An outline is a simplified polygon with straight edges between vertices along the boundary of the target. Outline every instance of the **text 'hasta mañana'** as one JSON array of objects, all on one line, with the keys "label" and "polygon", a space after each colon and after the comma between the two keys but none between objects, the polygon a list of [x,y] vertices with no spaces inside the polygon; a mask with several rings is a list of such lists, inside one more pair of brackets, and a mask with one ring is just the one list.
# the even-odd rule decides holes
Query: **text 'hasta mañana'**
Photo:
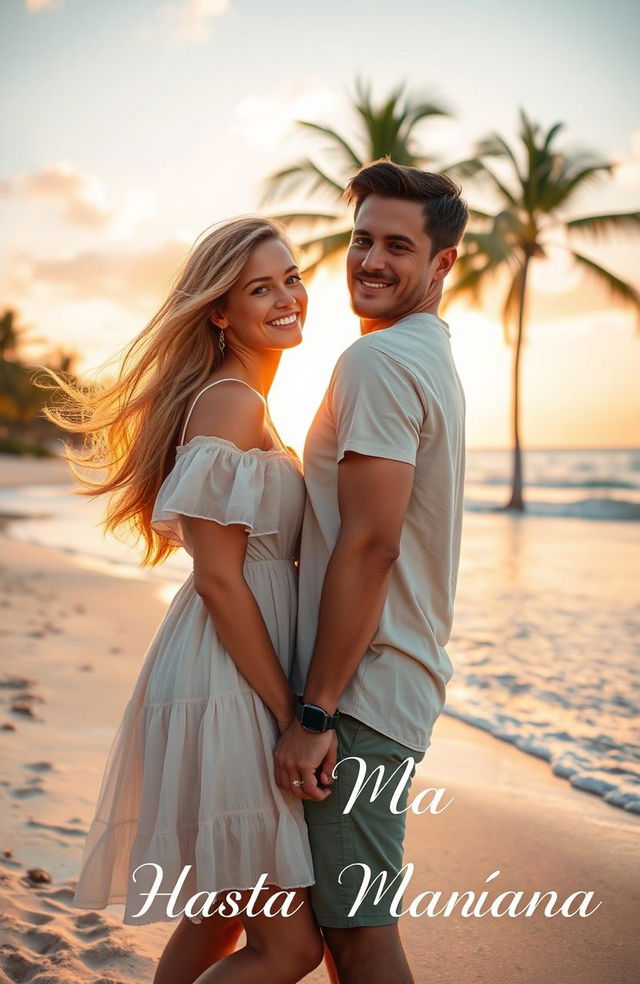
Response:
[{"label": "text 'hasta ma\u00f1ana'", "polygon": [[[508,890],[489,901],[489,891],[453,891],[444,900],[442,891],[424,891],[415,896],[406,908],[402,908],[402,900],[414,873],[414,865],[408,861],[389,882],[387,870],[373,876],[370,866],[361,862],[353,862],[341,870],[339,877],[340,884],[346,870],[360,868],[363,874],[360,887],[348,916],[355,916],[367,896],[372,892],[375,905],[381,904],[385,896],[390,896],[389,912],[393,917],[408,916],[449,917],[456,912],[463,917],[531,917],[540,906],[545,917],[562,916],[566,918],[577,916],[584,918],[593,915],[602,903],[598,902],[590,909],[594,892],[581,890],[575,891],[559,904],[558,893],[554,891],[534,891],[527,900],[523,891]],[[140,892],[146,899],[139,912],[133,913],[133,918],[143,917],[157,898],[167,898],[166,914],[170,919],[184,915],[190,918],[216,915],[226,918],[261,915],[289,917],[299,910],[303,902],[292,908],[295,896],[294,891],[275,891],[268,885],[268,873],[263,873],[242,905],[243,891],[201,891],[188,898],[183,908],[177,910],[181,892],[192,866],[185,865],[170,892],[159,891],[165,876],[162,866],[153,862],[145,862],[134,870],[132,877],[136,883],[138,872],[147,867],[155,869],[154,882],[149,892]],[[367,775],[365,760],[355,756],[339,760],[334,769],[333,776],[344,761],[358,762],[358,775],[343,813],[349,813],[368,784],[372,783],[369,801],[374,802],[395,779],[396,785],[389,802],[389,810],[396,814],[410,811],[416,815],[441,814],[454,803],[452,798],[442,805],[447,790],[443,787],[424,789],[403,809],[399,809],[399,804],[416,767],[414,759],[409,757],[385,780],[382,764]],[[485,883],[493,882],[502,872],[496,869],[485,879]],[[268,895],[261,907],[261,892]]]}]

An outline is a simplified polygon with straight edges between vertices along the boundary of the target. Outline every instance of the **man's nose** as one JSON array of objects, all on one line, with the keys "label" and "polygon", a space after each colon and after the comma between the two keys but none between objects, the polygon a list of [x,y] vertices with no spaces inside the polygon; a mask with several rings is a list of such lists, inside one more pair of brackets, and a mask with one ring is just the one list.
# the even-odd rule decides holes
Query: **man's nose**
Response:
[{"label": "man's nose", "polygon": [[361,264],[364,269],[371,272],[383,269],[385,265],[385,261],[382,249],[376,245],[372,245]]}]

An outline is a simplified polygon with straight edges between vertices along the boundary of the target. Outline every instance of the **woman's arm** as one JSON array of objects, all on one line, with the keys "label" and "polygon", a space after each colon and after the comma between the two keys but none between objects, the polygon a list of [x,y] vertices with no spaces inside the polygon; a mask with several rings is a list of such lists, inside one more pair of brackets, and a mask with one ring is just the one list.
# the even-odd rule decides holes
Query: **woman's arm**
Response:
[{"label": "woman's arm", "polygon": [[213,621],[217,635],[239,670],[275,716],[282,731],[295,715],[295,698],[276,654],[257,602],[243,576],[243,567],[247,546],[248,536],[241,525],[221,526],[213,521],[191,518],[186,520],[193,543],[195,589],[202,599]]},{"label": "woman's arm", "polygon": [[[248,536],[242,524],[223,526],[213,521],[186,517],[182,520],[188,525],[193,550],[195,589],[202,599],[213,621],[216,632],[240,672],[273,713],[282,731],[295,715],[295,698],[275,651],[258,605],[243,575]],[[242,450],[263,447],[265,430],[264,406],[257,395],[243,386],[227,382],[204,393],[195,405],[186,436],[187,441],[197,434],[217,436],[230,441]]]}]

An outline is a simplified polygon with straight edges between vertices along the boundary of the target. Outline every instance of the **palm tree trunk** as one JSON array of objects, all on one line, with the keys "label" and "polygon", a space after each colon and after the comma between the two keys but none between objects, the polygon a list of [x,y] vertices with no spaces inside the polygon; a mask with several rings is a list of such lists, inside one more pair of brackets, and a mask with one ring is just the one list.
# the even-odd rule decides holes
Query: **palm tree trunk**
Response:
[{"label": "palm tree trunk", "polygon": [[518,323],[516,340],[514,350],[512,384],[512,415],[513,437],[513,464],[511,497],[505,507],[508,510],[524,512],[522,455],[520,440],[520,366],[525,314],[526,291],[528,270],[530,259],[529,255],[525,254],[522,268],[519,295]]}]

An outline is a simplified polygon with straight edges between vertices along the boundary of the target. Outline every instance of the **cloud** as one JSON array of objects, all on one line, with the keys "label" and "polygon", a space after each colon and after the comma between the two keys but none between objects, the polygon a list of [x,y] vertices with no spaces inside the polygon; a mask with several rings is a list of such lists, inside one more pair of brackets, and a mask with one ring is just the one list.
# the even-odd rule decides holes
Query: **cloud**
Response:
[{"label": "cloud", "polygon": [[32,12],[38,12],[42,10],[56,6],[60,6],[65,0],[26,0],[26,9]]},{"label": "cloud", "polygon": [[188,252],[190,243],[176,239],[168,240],[152,248],[141,250],[89,250],[65,256],[39,258],[26,253],[16,256],[9,278],[9,290],[20,297],[28,297],[34,290],[53,289],[66,300],[79,301],[109,300],[136,311],[148,311],[150,305],[158,303],[167,292]]},{"label": "cloud", "polygon": [[43,166],[39,171],[0,181],[0,197],[25,197],[32,200],[43,199],[53,203],[69,223],[82,229],[105,232],[113,241],[130,237],[140,221],[155,212],[156,200],[153,191],[147,188],[127,188],[115,194],[108,192],[103,181],[94,175],[79,171],[67,163],[56,163]]},{"label": "cloud", "polygon": [[330,125],[334,126],[342,108],[341,95],[328,85],[310,85],[302,90],[299,83],[294,86],[289,84],[269,91],[251,92],[238,104],[232,126],[234,132],[242,136],[249,146],[261,151],[278,149],[285,139],[294,135],[294,124],[297,119],[307,119],[321,122],[332,121]]},{"label": "cloud", "polygon": [[52,199],[62,204],[65,216],[74,224],[96,228],[101,228],[108,224],[110,217],[110,212],[107,205],[105,188],[101,181],[93,176],[81,173],[64,163],[45,166],[41,171],[26,176],[23,183],[24,193],[29,197],[43,197]]},{"label": "cloud", "polygon": [[212,29],[212,22],[226,13],[229,8],[229,0],[172,0],[160,5],[156,12],[162,19],[172,39],[178,42],[196,44],[205,42],[210,38]]}]

